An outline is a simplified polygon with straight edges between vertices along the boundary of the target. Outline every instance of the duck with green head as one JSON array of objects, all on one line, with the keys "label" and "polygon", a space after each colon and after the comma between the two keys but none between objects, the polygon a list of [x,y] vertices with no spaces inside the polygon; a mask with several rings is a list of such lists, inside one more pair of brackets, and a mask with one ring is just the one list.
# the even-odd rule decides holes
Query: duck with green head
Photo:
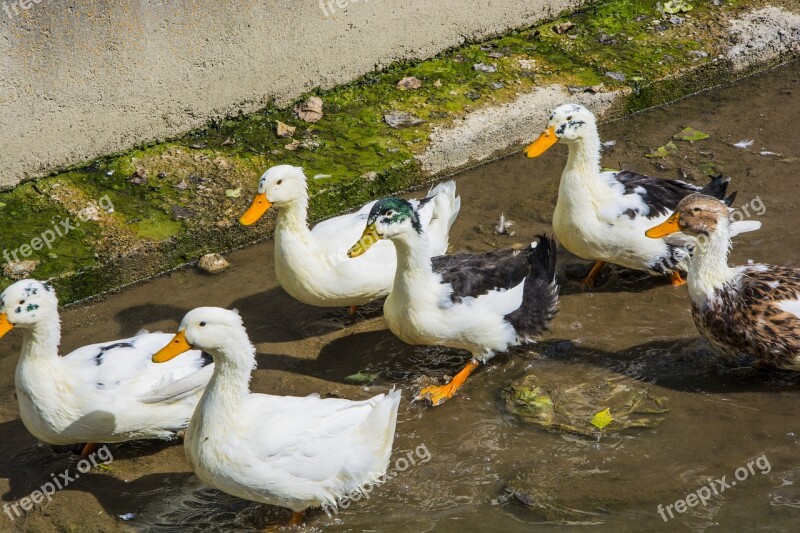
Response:
[{"label": "duck with green head", "polygon": [[532,341],[546,330],[556,311],[557,299],[557,285],[555,279],[556,247],[552,238],[541,236],[525,250],[502,249],[484,253],[463,252],[431,258],[428,233],[420,221],[419,214],[409,202],[398,198],[387,198],[378,201],[371,209],[362,237],[349,250],[350,257],[357,257],[381,240],[390,240],[396,248],[398,261],[391,291],[384,304],[384,315],[390,330],[406,343],[417,345],[440,345],[469,351],[473,358],[447,385],[424,388],[417,397],[437,405],[451,398],[472,372],[495,355],[513,346]]}]

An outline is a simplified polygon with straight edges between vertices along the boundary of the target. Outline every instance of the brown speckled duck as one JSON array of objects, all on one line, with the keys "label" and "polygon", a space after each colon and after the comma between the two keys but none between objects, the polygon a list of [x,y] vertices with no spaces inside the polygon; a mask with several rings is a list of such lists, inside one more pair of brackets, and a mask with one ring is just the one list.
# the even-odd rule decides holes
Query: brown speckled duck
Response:
[{"label": "brown speckled duck", "polygon": [[728,208],[716,199],[700,194],[693,194],[683,199],[672,216],[664,222],[646,232],[648,237],[659,238],[680,231],[697,237],[697,244],[690,262],[687,281],[692,304],[692,314],[697,328],[716,352],[728,357],[746,354],[757,358],[757,364],[789,370],[800,370],[800,269],[760,264],[749,264],[745,266],[729,267],[727,261],[730,246],[731,224]]}]

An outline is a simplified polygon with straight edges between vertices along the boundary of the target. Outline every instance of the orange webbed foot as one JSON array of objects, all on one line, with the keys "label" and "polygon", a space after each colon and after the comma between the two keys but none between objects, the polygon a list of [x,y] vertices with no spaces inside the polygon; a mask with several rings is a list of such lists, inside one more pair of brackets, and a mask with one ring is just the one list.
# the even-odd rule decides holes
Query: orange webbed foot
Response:
[{"label": "orange webbed foot", "polygon": [[452,398],[456,392],[469,376],[480,364],[477,360],[473,359],[447,384],[439,386],[430,386],[423,388],[415,398],[415,400],[427,400],[433,406],[437,406]]}]

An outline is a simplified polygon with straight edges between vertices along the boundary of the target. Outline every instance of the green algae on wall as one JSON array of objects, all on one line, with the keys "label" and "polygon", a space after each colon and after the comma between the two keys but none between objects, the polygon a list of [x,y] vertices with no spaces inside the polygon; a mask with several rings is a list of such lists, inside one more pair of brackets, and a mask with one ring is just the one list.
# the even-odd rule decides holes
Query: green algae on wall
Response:
[{"label": "green algae on wall", "polygon": [[[0,229],[3,247],[17,247],[48,226],[52,217],[74,215],[81,204],[107,196],[113,202],[114,212],[80,228],[34,256],[40,263],[32,275],[42,278],[56,277],[64,302],[79,299],[179,266],[209,251],[220,251],[259,240],[270,232],[272,221],[268,216],[254,228],[240,228],[236,222],[251,200],[259,175],[272,164],[290,164],[304,167],[309,178],[312,220],[330,216],[377,197],[416,186],[432,178],[423,173],[413,157],[426,149],[432,132],[477,109],[509,102],[537,87],[560,83],[579,91],[628,89],[628,112],[670,100],[721,81],[714,59],[725,44],[726,18],[753,4],[737,0],[715,7],[712,1],[692,0],[692,11],[671,15],[660,12],[655,1],[615,0],[593,4],[582,11],[478,43],[469,43],[424,61],[400,62],[333,90],[308,93],[324,100],[324,118],[312,124],[298,118],[293,105],[283,108],[271,105],[253,115],[224,118],[181,138],[105,158],[0,194],[0,215],[11,222]],[[418,125],[393,129],[383,117],[390,112],[406,112],[419,119]],[[401,90],[396,84],[405,77],[415,77],[422,83],[417,90]],[[279,122],[297,128],[290,137],[280,137],[276,130]],[[703,73],[693,77],[679,75],[686,72]],[[2,277],[0,289],[12,282]]]}]

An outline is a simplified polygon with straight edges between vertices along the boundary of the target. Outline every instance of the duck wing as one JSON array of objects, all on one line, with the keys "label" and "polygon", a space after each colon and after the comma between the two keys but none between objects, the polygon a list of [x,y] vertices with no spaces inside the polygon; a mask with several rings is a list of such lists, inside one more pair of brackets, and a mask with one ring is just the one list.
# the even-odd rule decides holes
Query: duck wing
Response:
[{"label": "duck wing", "polygon": [[72,366],[73,378],[94,390],[116,397],[121,396],[134,398],[143,403],[153,403],[177,401],[195,392],[205,386],[211,376],[212,358],[196,349],[166,363],[158,364],[152,362],[152,355],[172,341],[173,335],[164,333],[144,333],[131,338],[84,346],[63,357]]},{"label": "duck wing", "polygon": [[624,170],[614,174],[614,179],[624,187],[624,195],[636,195],[644,206],[640,208],[630,207],[622,213],[632,219],[642,216],[648,219],[657,219],[672,212],[684,197],[690,194],[698,192],[731,202],[735,194],[728,199],[725,197],[730,180],[720,175],[713,178],[705,188],[678,180],[662,179],[642,175],[634,172]]},{"label": "duck wing", "polygon": [[[397,409],[400,399],[399,391],[382,394],[362,402],[332,398],[322,399],[316,394],[301,398],[255,394],[251,395],[239,414],[241,435],[233,435],[232,439],[242,439],[241,444],[249,448],[251,456],[261,464],[252,463],[254,468],[269,468],[272,476],[278,474],[299,480],[323,484],[343,476],[362,477],[361,465],[376,469],[375,475],[380,474],[393,440]],[[376,451],[385,457],[371,458],[366,456]],[[372,458],[383,464],[376,468]]]},{"label": "duck wing", "polygon": [[464,299],[470,297],[476,298],[494,291],[510,289],[520,284],[530,272],[531,266],[527,258],[527,254],[519,250],[507,249],[501,249],[483,253],[460,252],[455,254],[439,256],[432,258],[433,271],[441,276],[443,284],[449,284],[452,288],[450,298],[453,303],[459,303]]}]

